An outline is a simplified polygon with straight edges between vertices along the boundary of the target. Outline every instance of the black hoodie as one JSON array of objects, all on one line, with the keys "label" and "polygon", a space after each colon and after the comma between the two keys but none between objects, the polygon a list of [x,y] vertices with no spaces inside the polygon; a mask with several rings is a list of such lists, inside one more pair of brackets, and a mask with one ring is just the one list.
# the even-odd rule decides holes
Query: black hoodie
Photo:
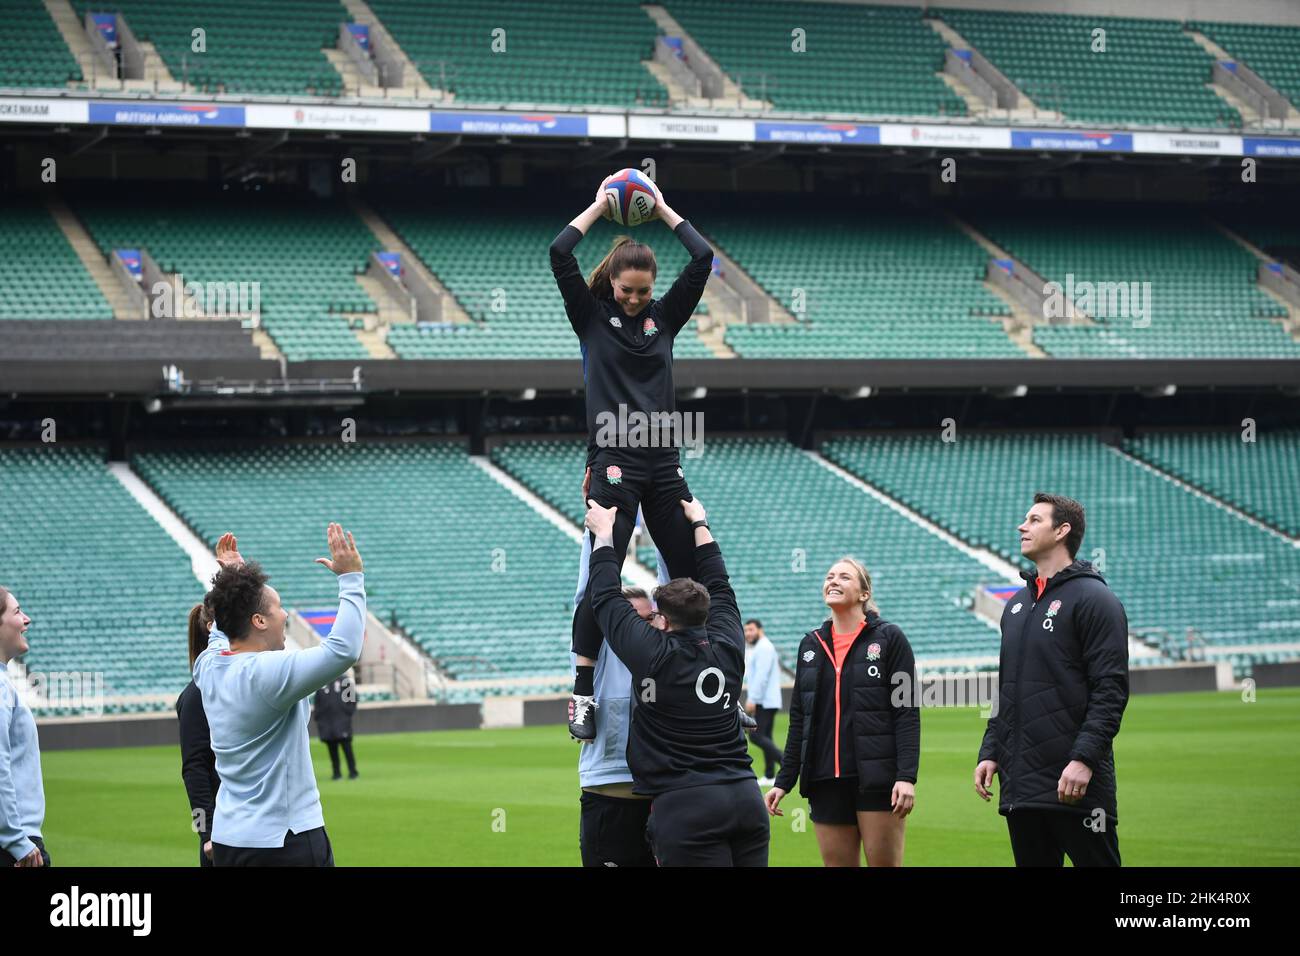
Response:
[{"label": "black hoodie", "polygon": [[623,596],[618,560],[612,547],[595,548],[590,555],[590,590],[595,617],[611,649],[632,674],[632,708],[626,758],[634,779],[634,793],[652,796],[689,787],[756,780],[736,705],[744,673],[744,639],[739,613],[718,544],[711,542],[696,547],[697,580],[708,589],[710,600],[706,624],[664,633],[644,622]]},{"label": "black hoodie", "polygon": [[[1087,815],[1102,807],[1111,825],[1117,824],[1116,775],[1112,747],[1128,698],[1128,624],[1123,606],[1089,562],[1077,560],[1047,580],[1042,596],[1037,596],[1036,575],[1031,571],[1021,573],[1027,585],[1009,599],[1002,615],[998,706],[987,726],[978,759],[998,762],[1000,814],[1024,807],[1060,810]],[[1068,762],[1079,759],[1094,771],[1085,796],[1075,805],[1058,801],[1058,781]]]}]

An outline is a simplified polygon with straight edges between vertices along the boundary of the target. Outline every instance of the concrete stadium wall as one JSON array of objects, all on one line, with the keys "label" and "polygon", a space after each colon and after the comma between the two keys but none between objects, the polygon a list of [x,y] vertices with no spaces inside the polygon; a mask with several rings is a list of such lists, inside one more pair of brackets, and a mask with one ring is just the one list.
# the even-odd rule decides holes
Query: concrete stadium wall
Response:
[{"label": "concrete stadium wall", "polygon": [[[928,6],[1007,11],[1021,13],[1047,13],[1181,20],[1195,20],[1271,24],[1300,25],[1300,5],[1293,0],[1235,0],[1231,4],[1220,0],[1142,0],[1141,4],[1129,0],[943,0]],[[919,0],[810,0],[810,2],[829,2],[894,6],[927,6]]]}]

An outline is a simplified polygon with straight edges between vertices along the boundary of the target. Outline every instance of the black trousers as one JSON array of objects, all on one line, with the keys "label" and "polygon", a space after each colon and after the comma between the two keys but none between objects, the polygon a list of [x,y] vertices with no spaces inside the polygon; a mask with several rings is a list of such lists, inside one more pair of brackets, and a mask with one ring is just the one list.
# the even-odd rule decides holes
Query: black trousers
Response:
[{"label": "black trousers", "polygon": [[330,740],[325,742],[329,752],[334,777],[340,777],[340,769],[339,750],[341,746],[351,775],[357,774],[351,739],[345,739],[340,741]]},{"label": "black trousers", "polygon": [[[29,836],[30,841],[40,850],[44,866],[51,866],[51,860],[41,837],[37,836]],[[18,860],[2,848],[0,850],[0,868],[5,867],[12,867]]]},{"label": "black trousers", "polygon": [[764,778],[775,778],[776,768],[780,765],[783,753],[773,740],[774,724],[778,709],[757,706],[754,718],[759,727],[750,732],[750,739],[762,749],[765,761]]},{"label": "black trousers", "polygon": [[648,831],[658,866],[767,867],[771,828],[761,793],[754,778],[727,783],[685,788],[661,794],[653,800]]},{"label": "black trousers", "polygon": [[213,864],[218,867],[252,866],[265,867],[331,867],[335,865],[330,842],[324,827],[319,827],[299,833],[286,832],[284,847],[263,848],[227,846],[213,841]]},{"label": "black trousers", "polygon": [[1028,808],[1010,811],[1006,816],[1016,867],[1062,867],[1067,854],[1075,867],[1119,867],[1121,863],[1116,826],[1103,818],[1101,829],[1095,830],[1089,826],[1093,821],[1092,816],[1077,812]]},{"label": "black trousers", "polygon": [[649,845],[646,829],[651,807],[651,800],[616,797],[583,791],[581,797],[580,834],[580,848],[583,867],[654,867],[655,861]]},{"label": "black trousers", "polygon": [[[203,847],[207,840],[201,836],[199,842],[199,856],[201,868],[209,868],[214,865],[213,861],[208,858],[207,854],[203,852]],[[215,855],[215,843],[214,845],[214,857]]]},{"label": "black trousers", "polygon": [[[591,466],[590,497],[603,507],[618,506],[612,543],[620,564],[624,559],[640,505],[646,526],[667,565],[670,578],[691,577],[696,574],[694,536],[679,501],[693,500],[681,471],[678,449],[600,449]],[[572,649],[575,654],[595,660],[604,639],[593,613],[589,590],[583,594],[573,618]]]}]

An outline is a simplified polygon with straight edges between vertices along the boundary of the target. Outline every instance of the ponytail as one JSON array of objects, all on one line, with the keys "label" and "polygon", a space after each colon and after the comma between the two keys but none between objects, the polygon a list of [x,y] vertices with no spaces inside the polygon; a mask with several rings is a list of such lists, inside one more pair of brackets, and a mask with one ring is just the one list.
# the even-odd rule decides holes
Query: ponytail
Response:
[{"label": "ponytail", "polygon": [[626,269],[636,269],[649,271],[653,277],[657,276],[657,263],[653,252],[650,247],[633,239],[629,236],[623,235],[616,238],[606,256],[590,275],[588,281],[589,289],[595,298],[613,301],[611,277],[619,275]]},{"label": "ponytail", "polygon": [[206,649],[209,639],[208,628],[212,621],[212,616],[205,597],[205,601],[195,605],[189,613],[188,626],[189,661],[191,670],[197,657]]}]

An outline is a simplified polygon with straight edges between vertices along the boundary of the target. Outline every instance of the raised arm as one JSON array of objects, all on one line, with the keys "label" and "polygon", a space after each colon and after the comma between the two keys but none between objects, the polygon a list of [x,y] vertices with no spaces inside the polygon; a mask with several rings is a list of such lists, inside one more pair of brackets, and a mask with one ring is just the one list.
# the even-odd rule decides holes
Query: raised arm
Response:
[{"label": "raised arm", "polygon": [[549,252],[552,271],[565,304],[566,312],[576,335],[582,336],[592,315],[598,308],[598,304],[591,292],[572,251],[595,221],[605,215],[606,211],[602,182],[595,200],[581,213],[572,220],[551,243]]},{"label": "raised arm", "polygon": [[[721,551],[706,524],[693,529],[697,580],[708,590],[710,599],[707,621],[707,629],[710,639],[728,642],[733,645],[743,654],[745,646],[739,611],[734,592],[730,585]],[[680,501],[688,522],[694,523],[707,520],[706,512],[697,497],[689,501]]]},{"label": "raised arm", "polygon": [[257,654],[253,673],[253,685],[270,706],[283,711],[345,673],[361,656],[366,616],[363,565],[351,534],[332,522],[329,526],[328,537],[332,558],[316,560],[337,574],[340,601],[334,625],[319,646],[293,652]]},{"label": "raised arm", "polygon": [[588,592],[591,598],[594,615],[610,648],[634,676],[656,673],[668,650],[664,634],[642,620],[622,594],[619,564],[613,546],[613,531],[616,508],[603,508],[590,499],[585,525],[591,530],[593,541],[589,562]]},{"label": "raised arm", "polygon": [[691,223],[684,219],[663,200],[663,196],[656,185],[656,214],[674,233],[691,255],[690,261],[661,300],[664,324],[672,335],[678,334],[692,316],[711,273],[714,254],[712,247],[695,229]]}]

